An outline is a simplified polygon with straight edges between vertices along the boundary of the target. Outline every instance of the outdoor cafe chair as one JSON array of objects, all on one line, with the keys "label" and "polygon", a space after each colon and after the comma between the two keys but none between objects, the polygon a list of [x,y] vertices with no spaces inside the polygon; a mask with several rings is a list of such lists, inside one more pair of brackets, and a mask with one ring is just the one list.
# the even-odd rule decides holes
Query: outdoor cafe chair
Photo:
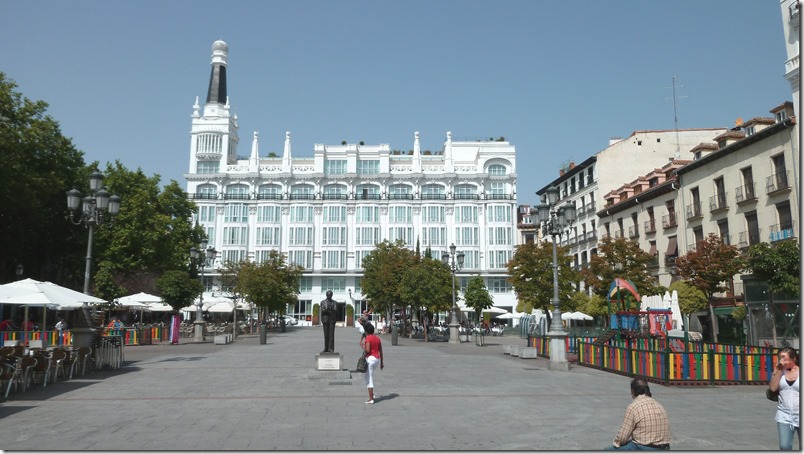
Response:
[{"label": "outdoor cafe chair", "polygon": [[53,370],[51,375],[52,379],[52,383],[56,383],[58,379],[59,374],[61,373],[62,377],[66,378],[64,364],[68,357],[68,353],[62,350],[54,350],[51,354],[49,359],[50,363],[50,368]]},{"label": "outdoor cafe chair", "polygon": [[46,387],[50,374],[50,368],[51,364],[50,359],[39,352],[36,356],[28,357],[33,359],[37,362],[30,370],[30,379],[31,383],[42,383],[42,387]]},{"label": "outdoor cafe chair", "polygon": [[82,376],[86,373],[86,369],[87,365],[90,361],[92,351],[90,347],[83,346],[85,347],[80,347],[74,351],[70,369],[69,378],[72,379],[73,375],[76,370],[80,370],[80,375]]}]

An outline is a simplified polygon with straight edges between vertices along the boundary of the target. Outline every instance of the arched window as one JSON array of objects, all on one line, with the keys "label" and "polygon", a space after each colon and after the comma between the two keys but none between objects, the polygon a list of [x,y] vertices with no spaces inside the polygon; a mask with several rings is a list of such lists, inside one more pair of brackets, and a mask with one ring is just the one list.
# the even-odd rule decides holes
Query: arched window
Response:
[{"label": "arched window", "polygon": [[323,196],[324,199],[347,199],[346,189],[346,185],[336,184],[329,184],[324,187],[324,191]]},{"label": "arched window", "polygon": [[477,193],[477,187],[473,185],[469,184],[459,184],[454,187],[454,199],[474,199],[478,198]]},{"label": "arched window", "polygon": [[274,184],[267,184],[259,186],[258,199],[282,199],[282,189],[280,185]]},{"label": "arched window", "polygon": [[297,199],[295,200],[306,199],[314,199],[314,186],[307,184],[298,184],[291,187],[291,199]]},{"label": "arched window", "polygon": [[233,184],[227,186],[225,191],[224,198],[228,200],[245,200],[249,199],[249,189],[247,185],[243,184]]},{"label": "arched window", "polygon": [[364,184],[358,185],[355,197],[356,199],[360,200],[379,199],[380,197],[379,186],[372,184]]},{"label": "arched window", "polygon": [[402,184],[394,184],[389,187],[389,199],[412,199],[412,187],[408,185]]},{"label": "arched window", "polygon": [[504,176],[507,174],[507,170],[505,166],[500,164],[493,164],[488,167],[488,174],[491,176]]},{"label": "arched window", "polygon": [[422,190],[421,197],[424,200],[431,199],[429,200],[438,199],[446,199],[444,186],[436,184],[427,184],[422,186]]}]

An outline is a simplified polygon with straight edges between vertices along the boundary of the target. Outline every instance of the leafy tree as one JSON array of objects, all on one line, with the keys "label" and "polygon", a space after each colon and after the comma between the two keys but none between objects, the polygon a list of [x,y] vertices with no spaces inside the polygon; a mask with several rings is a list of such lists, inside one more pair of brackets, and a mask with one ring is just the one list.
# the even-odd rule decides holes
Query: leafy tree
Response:
[{"label": "leafy tree", "polygon": [[756,277],[766,282],[768,287],[768,296],[770,307],[770,313],[773,318],[772,327],[773,337],[776,344],[776,322],[773,302],[776,295],[797,295],[800,288],[800,262],[801,258],[798,241],[793,239],[771,245],[765,242],[757,243],[748,249],[746,268]]},{"label": "leafy tree", "polygon": [[177,312],[182,308],[191,304],[201,293],[203,289],[201,282],[196,279],[191,278],[188,272],[179,270],[170,270],[161,275],[156,281],[156,286],[164,302],[172,307]]},{"label": "leafy tree", "polygon": [[594,317],[603,317],[608,324],[607,315],[608,317],[608,310],[607,303],[606,299],[601,296],[597,294],[592,294],[587,301],[582,311],[587,314]]},{"label": "leafy tree", "polygon": [[657,293],[657,282],[648,267],[652,257],[649,253],[641,249],[637,243],[624,238],[614,239],[607,235],[598,245],[598,254],[591,256],[589,265],[582,273],[586,285],[592,288],[595,293],[605,298],[610,285],[616,277],[632,281],[640,295],[649,295]]},{"label": "leafy tree", "polygon": [[193,201],[188,200],[178,183],[173,181],[160,192],[158,175],[148,177],[140,170],[130,171],[118,161],[106,166],[104,183],[108,191],[121,197],[121,210],[114,220],[96,231],[96,240],[104,249],[95,280],[96,292],[100,297],[109,300],[135,292],[153,292],[155,279],[167,270],[184,269],[187,265],[189,249],[206,237],[202,227],[192,225],[191,220],[197,208]]},{"label": "leafy tree", "polygon": [[480,320],[481,313],[485,309],[491,308],[494,304],[493,297],[489,294],[482,276],[476,275],[469,280],[464,297],[466,302],[466,305],[474,310],[476,315],[476,320]]},{"label": "leafy tree", "polygon": [[[401,300],[413,308],[422,309],[430,313],[435,313],[449,310],[452,306],[452,273],[441,261],[423,258],[405,271],[399,286],[399,293]],[[428,335],[425,331],[425,341],[429,341]]]},{"label": "leafy tree", "polygon": [[[542,309],[549,313],[552,309],[553,288],[552,249],[552,244],[548,242],[528,243],[516,246],[514,255],[507,265],[509,276],[508,280],[512,285],[518,300],[516,308],[518,312],[531,313],[533,309]],[[567,254],[568,248],[558,246],[557,253],[559,292],[559,301],[562,308],[569,304],[570,296],[574,291],[573,283],[578,281],[578,274],[572,267],[571,257]]]},{"label": "leafy tree", "polygon": [[405,270],[411,267],[414,262],[414,253],[405,247],[404,241],[398,240],[393,243],[387,240],[376,245],[374,250],[368,253],[362,262],[364,273],[361,284],[363,294],[370,300],[375,312],[386,313],[389,321],[393,322],[393,308],[404,299],[400,296],[400,290]]},{"label": "leafy tree", "polygon": [[684,319],[683,323],[685,334],[689,332],[689,317],[692,313],[705,310],[707,306],[707,297],[701,290],[687,282],[682,280],[679,280],[672,283],[668,288],[668,292],[676,291],[678,296],[679,309]]},{"label": "leafy tree", "polygon": [[285,313],[287,305],[295,303],[299,290],[299,281],[303,272],[303,268],[295,264],[287,264],[282,254],[275,250],[270,250],[267,258],[262,263],[243,262],[238,273],[238,277],[235,292],[242,294],[245,299],[255,304],[265,312],[276,312],[281,315]]},{"label": "leafy tree", "polygon": [[15,270],[18,264],[24,265],[24,276],[50,281],[76,289],[82,288],[87,232],[63,219],[67,210],[65,192],[74,186],[86,193],[91,170],[85,166],[82,152],[76,149],[71,140],[63,135],[58,122],[45,113],[49,104],[43,101],[32,101],[17,91],[17,84],[0,71],[0,182],[0,244],[4,245],[0,258],[0,282],[8,282],[16,279]]},{"label": "leafy tree", "polygon": [[738,250],[735,246],[726,244],[715,233],[711,233],[703,240],[698,242],[695,250],[677,258],[676,263],[678,275],[706,294],[709,301],[712,340],[717,343],[717,322],[712,304],[712,299],[714,294],[728,289],[727,283],[731,282],[733,276],[743,270],[745,263]]}]

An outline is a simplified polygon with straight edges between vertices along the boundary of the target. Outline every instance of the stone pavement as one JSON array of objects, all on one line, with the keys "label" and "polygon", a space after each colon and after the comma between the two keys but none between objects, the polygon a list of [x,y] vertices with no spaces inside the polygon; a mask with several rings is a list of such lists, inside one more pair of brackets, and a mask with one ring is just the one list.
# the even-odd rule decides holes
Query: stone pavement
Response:
[{"label": "stone pavement", "polygon": [[[323,331],[316,327],[289,327],[286,333],[269,333],[267,344],[261,346],[256,335],[241,336],[233,344],[189,343],[126,347],[124,367],[116,371],[102,370],[78,379],[11,395],[0,407],[0,450],[317,450],[598,450],[611,443],[630,400],[629,378],[575,365],[568,371],[549,371],[545,359],[523,359],[503,354],[503,344],[524,345],[525,341],[514,336],[487,337],[487,346],[479,347],[472,342],[455,345],[399,337],[398,346],[392,346],[390,335],[382,336],[386,368],[375,375],[376,404],[368,406],[363,374],[342,372],[315,373],[314,357],[323,348]],[[765,399],[763,386],[667,387],[651,383],[652,394],[667,408],[671,419],[672,450],[778,450],[773,403]],[[336,350],[344,355],[346,368],[353,369],[359,354],[359,333],[353,328],[336,328]]]}]

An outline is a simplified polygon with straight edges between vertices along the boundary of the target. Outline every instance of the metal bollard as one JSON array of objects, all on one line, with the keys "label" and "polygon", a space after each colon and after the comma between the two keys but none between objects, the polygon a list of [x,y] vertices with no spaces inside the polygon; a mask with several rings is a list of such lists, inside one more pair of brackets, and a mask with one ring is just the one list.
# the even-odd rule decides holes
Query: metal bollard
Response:
[{"label": "metal bollard", "polygon": [[391,345],[398,345],[398,334],[397,327],[395,323],[394,324],[393,322],[392,327]]},{"label": "metal bollard", "polygon": [[266,327],[265,323],[261,323],[259,326],[260,336],[260,344],[266,344]]}]

